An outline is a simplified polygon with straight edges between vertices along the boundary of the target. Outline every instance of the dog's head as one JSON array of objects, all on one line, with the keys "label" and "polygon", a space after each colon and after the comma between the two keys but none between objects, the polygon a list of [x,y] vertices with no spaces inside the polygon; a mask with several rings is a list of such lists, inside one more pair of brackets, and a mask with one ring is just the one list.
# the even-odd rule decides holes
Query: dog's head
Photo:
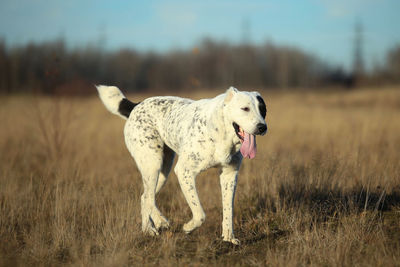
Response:
[{"label": "dog's head", "polygon": [[224,103],[227,115],[232,124],[232,129],[236,134],[242,144],[240,151],[244,157],[254,158],[256,151],[255,135],[265,135],[267,131],[267,125],[265,121],[266,113],[266,106],[264,100],[258,92],[251,92],[239,91],[235,88],[231,87],[226,92]]}]

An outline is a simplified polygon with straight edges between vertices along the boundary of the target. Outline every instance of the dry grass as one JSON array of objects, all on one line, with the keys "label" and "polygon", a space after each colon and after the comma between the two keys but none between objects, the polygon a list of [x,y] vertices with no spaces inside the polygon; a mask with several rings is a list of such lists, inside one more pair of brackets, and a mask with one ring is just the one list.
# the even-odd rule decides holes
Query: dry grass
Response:
[{"label": "dry grass", "polygon": [[[245,160],[240,173],[234,220],[237,235],[244,245],[237,247],[221,242],[221,201],[217,170],[209,170],[197,178],[198,190],[208,218],[203,226],[190,235],[182,234],[181,227],[191,216],[173,172],[158,198],[159,207],[172,223],[172,228],[157,237],[144,237],[140,231],[140,196],[142,188],[140,175],[123,142],[123,121],[107,112],[96,97],[88,99],[68,99],[36,98],[24,96],[2,97],[0,112],[0,264],[5,265],[57,265],[61,264],[86,266],[157,265],[259,265],[282,266],[399,266],[400,258],[400,88],[323,93],[278,93],[264,92],[268,107],[269,134],[258,139],[259,151],[255,160]],[[190,96],[197,98],[215,95],[209,92]],[[145,96],[130,96],[135,99],[141,99]]]}]

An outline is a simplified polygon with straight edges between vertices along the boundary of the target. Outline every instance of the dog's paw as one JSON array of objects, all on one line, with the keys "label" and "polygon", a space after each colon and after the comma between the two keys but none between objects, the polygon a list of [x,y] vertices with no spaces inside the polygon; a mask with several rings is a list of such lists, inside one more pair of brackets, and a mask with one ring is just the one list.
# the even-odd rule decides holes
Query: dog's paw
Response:
[{"label": "dog's paw", "polygon": [[161,216],[159,219],[154,221],[154,222],[156,229],[167,229],[171,226],[170,225],[168,221],[165,217]]},{"label": "dog's paw", "polygon": [[240,243],[240,240],[235,238],[223,238],[223,241],[233,243],[231,244],[238,245],[239,247]]},{"label": "dog's paw", "polygon": [[191,233],[195,228],[191,222],[189,222],[183,225],[183,231],[187,234]]},{"label": "dog's paw", "polygon": [[202,223],[201,221],[194,221],[193,219],[187,223],[183,225],[183,231],[187,234],[191,233],[194,230],[199,227]]},{"label": "dog's paw", "polygon": [[143,230],[143,233],[151,236],[157,236],[159,235],[159,231],[154,227],[149,225],[150,226],[145,227],[147,228]]}]

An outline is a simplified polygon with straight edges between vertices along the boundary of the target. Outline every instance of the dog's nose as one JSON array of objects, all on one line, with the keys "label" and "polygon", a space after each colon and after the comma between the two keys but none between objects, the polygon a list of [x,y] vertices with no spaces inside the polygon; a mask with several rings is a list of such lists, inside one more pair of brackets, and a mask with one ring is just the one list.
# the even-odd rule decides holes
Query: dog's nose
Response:
[{"label": "dog's nose", "polygon": [[260,124],[257,124],[258,134],[265,134],[267,130],[267,125],[262,123],[258,123]]}]

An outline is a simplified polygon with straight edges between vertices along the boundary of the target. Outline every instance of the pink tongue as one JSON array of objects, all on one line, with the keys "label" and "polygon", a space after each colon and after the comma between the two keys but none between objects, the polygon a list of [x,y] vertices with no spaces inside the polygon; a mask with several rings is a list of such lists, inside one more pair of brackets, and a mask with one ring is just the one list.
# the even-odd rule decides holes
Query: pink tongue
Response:
[{"label": "pink tongue", "polygon": [[255,136],[253,135],[247,134],[249,133],[244,132],[244,140],[241,146],[240,151],[243,156],[243,157],[247,158],[246,157],[251,159],[255,157],[256,153],[256,143]]}]

